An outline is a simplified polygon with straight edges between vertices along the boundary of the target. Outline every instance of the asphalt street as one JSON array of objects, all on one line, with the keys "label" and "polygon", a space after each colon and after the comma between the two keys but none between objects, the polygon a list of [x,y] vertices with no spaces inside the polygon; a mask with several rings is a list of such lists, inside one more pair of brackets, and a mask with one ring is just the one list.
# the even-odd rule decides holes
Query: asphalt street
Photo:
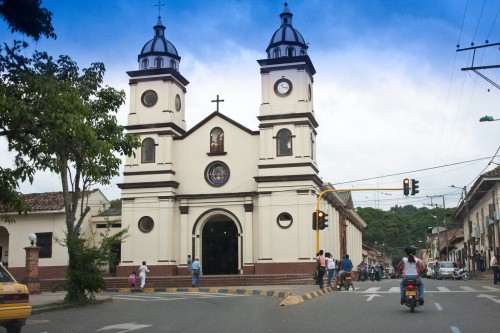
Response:
[{"label": "asphalt street", "polygon": [[22,332],[112,332],[275,332],[304,332],[319,331],[351,332],[355,331],[378,332],[477,332],[493,332],[498,330],[498,315],[500,308],[500,286],[495,286],[489,281],[425,280],[426,292],[425,305],[412,313],[407,307],[399,305],[399,280],[385,280],[378,282],[355,282],[356,290],[326,293],[296,305],[280,306],[283,299],[268,296],[197,292],[157,293],[109,293],[114,301],[81,308],[64,309],[32,315]]}]

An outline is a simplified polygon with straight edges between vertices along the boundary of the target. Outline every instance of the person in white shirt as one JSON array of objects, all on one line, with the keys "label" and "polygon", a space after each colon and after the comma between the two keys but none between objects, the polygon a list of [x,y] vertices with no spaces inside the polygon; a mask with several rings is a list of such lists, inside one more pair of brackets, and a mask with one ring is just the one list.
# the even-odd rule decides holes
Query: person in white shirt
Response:
[{"label": "person in white shirt", "polygon": [[331,281],[334,276],[335,276],[336,264],[331,253],[326,253],[325,258],[326,256],[327,266],[327,286],[328,284],[331,288]]},{"label": "person in white shirt", "polygon": [[493,272],[494,284],[497,284],[500,280],[500,254],[495,254],[497,255],[492,256],[490,263],[490,267],[492,268]]},{"label": "person in white shirt", "polygon": [[146,281],[146,273],[150,271],[146,265],[146,261],[143,261],[141,266],[139,268],[139,275],[141,279],[141,284],[140,289],[142,292],[145,285]]}]

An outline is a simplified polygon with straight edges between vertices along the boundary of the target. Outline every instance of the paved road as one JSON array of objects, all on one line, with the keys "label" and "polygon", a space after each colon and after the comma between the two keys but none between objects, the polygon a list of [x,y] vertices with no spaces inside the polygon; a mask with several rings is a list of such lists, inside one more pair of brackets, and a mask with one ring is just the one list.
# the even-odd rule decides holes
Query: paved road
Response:
[{"label": "paved road", "polygon": [[426,290],[426,304],[412,313],[406,307],[399,305],[398,280],[385,280],[378,282],[363,282],[355,283],[356,290],[328,293],[295,306],[280,306],[281,299],[273,297],[228,294],[190,293],[112,293],[113,302],[82,308],[76,308],[36,314],[31,317],[23,333],[58,332],[204,332],[308,332],[317,331],[354,332],[447,332],[457,333],[472,332],[493,332],[498,330],[498,314],[500,310],[500,286],[494,286],[488,281],[443,281],[425,280]]}]

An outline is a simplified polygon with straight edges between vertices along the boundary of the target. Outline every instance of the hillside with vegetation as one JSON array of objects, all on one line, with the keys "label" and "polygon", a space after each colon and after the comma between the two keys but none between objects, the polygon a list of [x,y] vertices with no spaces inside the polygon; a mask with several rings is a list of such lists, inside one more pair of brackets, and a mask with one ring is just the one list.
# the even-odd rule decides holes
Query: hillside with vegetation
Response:
[{"label": "hillside with vegetation", "polygon": [[381,252],[387,257],[392,257],[393,261],[399,261],[404,253],[403,249],[407,246],[412,245],[418,248],[425,248],[425,240],[427,236],[431,235],[432,228],[436,227],[438,222],[440,228],[445,228],[445,222],[448,229],[462,227],[461,221],[450,221],[455,208],[436,208],[430,209],[425,207],[419,208],[411,205],[393,207],[388,211],[372,208],[356,208],[357,212],[367,224],[367,228],[363,231],[363,243]]}]

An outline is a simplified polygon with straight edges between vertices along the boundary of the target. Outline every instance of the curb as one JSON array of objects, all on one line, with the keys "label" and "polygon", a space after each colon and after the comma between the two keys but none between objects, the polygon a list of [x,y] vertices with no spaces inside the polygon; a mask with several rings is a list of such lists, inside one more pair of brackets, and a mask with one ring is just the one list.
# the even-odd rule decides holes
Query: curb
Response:
[{"label": "curb", "polygon": [[104,297],[106,298],[96,299],[86,304],[79,305],[77,304],[72,304],[64,302],[65,301],[32,306],[31,314],[37,314],[47,312],[55,311],[72,308],[79,307],[84,307],[90,305],[100,304],[113,301],[112,297]]},{"label": "curb", "polygon": [[[268,296],[279,298],[286,298],[294,294],[290,292],[286,292],[267,290],[238,289],[224,288],[144,288],[143,293],[166,292],[195,292],[218,293],[223,293],[243,295],[247,295]],[[134,293],[128,288],[108,288],[105,292],[113,292],[130,293]],[[141,293],[140,290],[136,292]]]}]

